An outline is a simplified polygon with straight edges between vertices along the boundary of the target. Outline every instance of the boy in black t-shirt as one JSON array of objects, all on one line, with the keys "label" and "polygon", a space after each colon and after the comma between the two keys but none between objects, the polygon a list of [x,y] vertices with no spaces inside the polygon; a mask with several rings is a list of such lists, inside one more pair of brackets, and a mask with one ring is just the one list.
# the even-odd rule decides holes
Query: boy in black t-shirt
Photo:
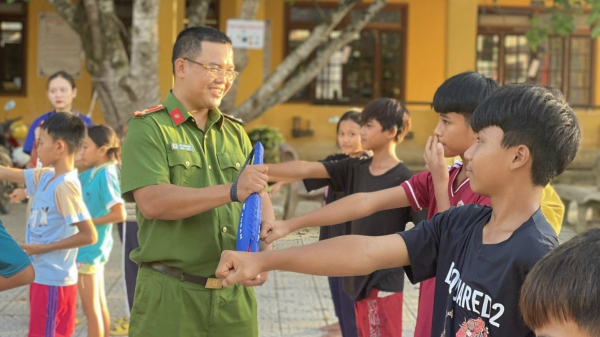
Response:
[{"label": "boy in black t-shirt", "polygon": [[[396,157],[395,150],[397,143],[401,142],[410,128],[410,116],[404,105],[394,99],[377,99],[366,105],[361,114],[361,142],[364,150],[372,150],[373,154],[372,158],[349,158],[336,161],[322,162],[307,162],[299,161],[268,165],[269,181],[286,181],[310,178],[328,178],[333,192],[342,192],[346,195],[362,192],[371,192],[397,186],[412,176],[412,172]],[[355,308],[358,336],[370,335],[368,331],[377,331],[383,336],[395,337],[402,335],[402,311],[404,276],[402,268],[396,267],[383,270],[375,270],[342,279],[343,290],[355,301]],[[411,216],[412,212],[409,208],[397,208],[376,213],[365,218],[356,220],[350,222],[350,233],[368,236],[381,236],[404,231],[406,223],[412,220]],[[380,226],[366,226],[365,223],[380,223]]]},{"label": "boy in black t-shirt", "polygon": [[535,332],[538,337],[595,337],[600,336],[600,229],[592,229],[577,236],[558,247],[535,264],[525,281],[521,290],[520,307],[525,323]]},{"label": "boy in black t-shirt", "polygon": [[533,336],[533,332],[526,326],[518,309],[519,291],[527,274],[536,262],[558,244],[555,232],[539,210],[543,188],[549,181],[562,172],[575,156],[580,143],[581,133],[576,117],[560,93],[553,89],[527,84],[520,84],[501,88],[478,106],[472,117],[472,128],[477,134],[477,141],[464,153],[469,162],[466,168],[473,192],[490,197],[492,206],[469,205],[453,208],[417,225],[414,229],[394,235],[375,237],[349,235],[301,247],[260,253],[223,252],[216,274],[226,286],[254,278],[263,271],[282,270],[311,274],[338,276],[367,274],[375,270],[404,266],[412,282],[417,282],[436,276],[436,282],[432,336],[509,336],[513,337]]}]

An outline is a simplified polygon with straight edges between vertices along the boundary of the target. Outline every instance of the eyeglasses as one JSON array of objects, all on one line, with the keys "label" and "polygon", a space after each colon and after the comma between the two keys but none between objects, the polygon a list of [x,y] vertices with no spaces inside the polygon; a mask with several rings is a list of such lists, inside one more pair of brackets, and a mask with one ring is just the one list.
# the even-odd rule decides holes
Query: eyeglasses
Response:
[{"label": "eyeglasses", "polygon": [[207,70],[208,72],[208,76],[214,79],[220,78],[220,77],[224,76],[224,79],[229,82],[233,82],[239,73],[235,71],[224,70],[224,69],[214,67],[214,68],[202,63],[195,61],[192,60],[188,58],[182,58],[185,60],[190,62],[201,66]]}]

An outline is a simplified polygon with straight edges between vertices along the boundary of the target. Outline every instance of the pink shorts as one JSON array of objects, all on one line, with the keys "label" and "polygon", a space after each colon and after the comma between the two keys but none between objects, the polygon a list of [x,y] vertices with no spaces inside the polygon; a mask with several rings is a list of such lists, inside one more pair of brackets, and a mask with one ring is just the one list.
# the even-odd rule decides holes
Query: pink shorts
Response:
[{"label": "pink shorts", "polygon": [[75,325],[76,311],[77,285],[65,286],[51,286],[34,283],[30,284],[30,315],[29,332],[28,337],[68,337],[73,334]]}]

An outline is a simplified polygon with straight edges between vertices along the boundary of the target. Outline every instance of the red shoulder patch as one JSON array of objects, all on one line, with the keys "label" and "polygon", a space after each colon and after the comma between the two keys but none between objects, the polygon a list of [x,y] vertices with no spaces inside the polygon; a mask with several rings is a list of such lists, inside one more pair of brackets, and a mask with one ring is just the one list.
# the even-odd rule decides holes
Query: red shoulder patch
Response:
[{"label": "red shoulder patch", "polygon": [[132,113],[132,116],[137,117],[141,117],[147,114],[155,112],[163,109],[165,105],[161,104],[156,105],[156,106]]}]

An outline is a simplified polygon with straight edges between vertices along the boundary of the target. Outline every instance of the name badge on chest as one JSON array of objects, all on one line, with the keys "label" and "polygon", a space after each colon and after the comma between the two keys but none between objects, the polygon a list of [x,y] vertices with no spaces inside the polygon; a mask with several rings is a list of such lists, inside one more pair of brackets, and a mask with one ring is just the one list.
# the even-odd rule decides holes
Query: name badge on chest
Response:
[{"label": "name badge on chest", "polygon": [[185,144],[171,142],[171,149],[174,150],[179,150],[183,151],[194,152],[194,147],[190,144]]}]

